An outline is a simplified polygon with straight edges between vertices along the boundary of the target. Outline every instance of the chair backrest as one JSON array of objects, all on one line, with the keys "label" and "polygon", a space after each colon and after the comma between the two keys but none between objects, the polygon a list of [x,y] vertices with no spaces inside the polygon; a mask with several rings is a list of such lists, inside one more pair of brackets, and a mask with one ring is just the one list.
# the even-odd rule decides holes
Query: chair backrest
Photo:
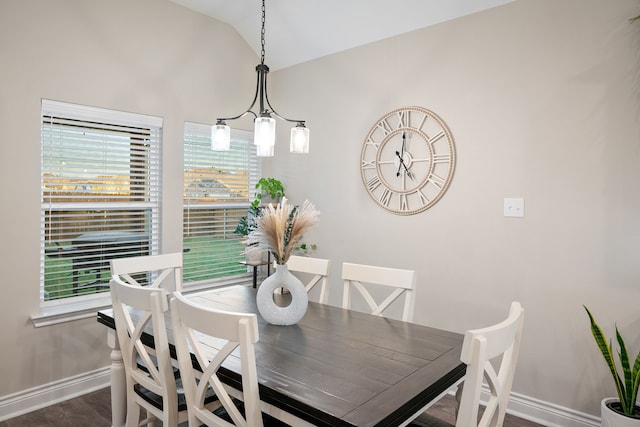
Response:
[{"label": "chair backrest", "polygon": [[[178,407],[175,379],[170,357],[165,320],[165,314],[168,310],[168,291],[161,289],[127,284],[112,280],[110,284],[116,331],[122,354],[126,378],[128,399],[134,395],[134,387],[141,386],[162,398],[164,416],[162,421],[170,425],[178,425],[176,408]],[[153,335],[154,343],[153,355],[150,348],[145,345],[142,336],[145,331]]]},{"label": "chair backrest", "polygon": [[328,291],[327,278],[330,268],[330,260],[310,257],[298,256],[291,256],[287,262],[288,270],[291,272],[296,272],[308,274],[314,276],[305,285],[308,294],[311,291],[313,287],[320,283],[320,292],[318,301],[321,303],[328,303]]},{"label": "chair backrest", "polygon": [[[493,326],[481,329],[466,331],[460,359],[467,364],[467,369],[456,423],[456,427],[500,427],[503,423],[513,381],[519,350],[522,333],[524,316],[524,311],[519,302],[513,302],[507,319]],[[481,419],[478,423],[478,413],[483,377],[489,386],[490,396]],[[499,367],[497,372],[490,361],[500,358]]]},{"label": "chair backrest", "polygon": [[[234,424],[238,426],[263,426],[258,387],[254,345],[258,340],[258,328],[256,315],[251,313],[234,313],[215,310],[192,303],[182,296],[179,292],[175,292],[170,304],[179,367],[185,393],[189,415],[189,425],[201,425],[214,426],[229,425],[221,421],[220,411],[212,412],[202,405],[208,387],[211,387]],[[216,374],[224,361],[234,364],[240,364],[242,380],[242,391],[235,391],[243,403],[245,416],[235,406],[227,390]],[[190,353],[194,354],[203,372],[197,383]],[[237,347],[240,351],[240,360],[233,354]],[[206,338],[207,344],[202,343]]]},{"label": "chair backrest", "polygon": [[[402,317],[402,321],[411,321],[413,317],[413,313],[415,304],[415,297],[414,293],[416,280],[416,272],[412,270],[408,270],[348,263],[344,262],[342,266],[342,278],[344,282],[343,297],[343,308],[351,309],[351,300],[352,288],[357,289],[367,303],[373,315],[384,316],[384,312],[395,300],[404,295],[404,305]],[[370,284],[393,288],[393,291],[381,302],[378,304],[364,284]]]},{"label": "chair backrest", "polygon": [[[127,258],[117,258],[110,261],[112,279],[122,283],[140,286],[140,277],[139,273],[144,273],[144,278],[150,281],[148,287],[163,288],[170,292],[182,290],[182,277],[183,253],[171,253],[169,254],[143,256]],[[173,284],[166,279],[173,276]]]}]

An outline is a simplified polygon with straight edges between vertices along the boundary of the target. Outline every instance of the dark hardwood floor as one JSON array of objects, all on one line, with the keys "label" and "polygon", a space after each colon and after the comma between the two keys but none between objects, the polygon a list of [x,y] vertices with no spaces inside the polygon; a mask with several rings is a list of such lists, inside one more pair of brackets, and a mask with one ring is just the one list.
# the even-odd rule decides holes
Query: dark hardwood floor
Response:
[{"label": "dark hardwood floor", "polygon": [[[431,415],[435,416],[449,423],[455,423],[455,397],[447,395],[434,404],[427,412]],[[526,420],[507,414],[502,427],[545,427],[542,425]]]},{"label": "dark hardwood floor", "polygon": [[[111,427],[110,389],[106,388],[64,402],[29,413],[0,423],[0,427]],[[454,397],[446,396],[429,409],[429,413],[449,422],[454,422]],[[508,415],[505,420],[504,427],[543,427],[538,424]]]},{"label": "dark hardwood floor", "polygon": [[111,426],[110,388],[106,388],[38,410],[23,415],[15,418],[0,422],[0,427],[107,427]]}]

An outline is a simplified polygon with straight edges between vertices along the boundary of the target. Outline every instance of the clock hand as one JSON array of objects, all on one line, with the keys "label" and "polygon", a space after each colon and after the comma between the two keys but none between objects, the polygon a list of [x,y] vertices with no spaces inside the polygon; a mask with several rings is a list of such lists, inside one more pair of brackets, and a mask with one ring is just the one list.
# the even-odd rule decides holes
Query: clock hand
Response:
[{"label": "clock hand", "polygon": [[413,175],[408,169],[404,162],[404,161],[401,160],[401,163],[404,168],[406,172],[408,177],[413,180]]},{"label": "clock hand", "polygon": [[[398,153],[398,151],[396,151],[396,155],[402,160],[402,159],[404,155],[405,141],[406,137],[405,136],[405,132],[403,132],[402,137],[401,154]],[[397,173],[396,175],[397,177],[400,176],[400,173],[402,162],[401,162],[398,167]]]},{"label": "clock hand", "polygon": [[397,151],[396,150],[396,155],[399,159],[399,166],[397,174],[397,176],[399,176],[401,167],[405,167],[404,168],[409,178],[413,179],[413,177],[411,173],[404,162],[403,158],[401,157],[399,152]]}]

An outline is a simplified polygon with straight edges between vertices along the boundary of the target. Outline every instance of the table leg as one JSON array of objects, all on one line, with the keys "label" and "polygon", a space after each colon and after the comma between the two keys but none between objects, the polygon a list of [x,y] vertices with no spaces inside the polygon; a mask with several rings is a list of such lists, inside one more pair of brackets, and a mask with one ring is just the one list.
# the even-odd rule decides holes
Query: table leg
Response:
[{"label": "table leg", "polygon": [[111,377],[111,397],[112,419],[112,427],[124,427],[126,419],[126,378],[123,360],[115,330],[108,328],[107,335],[107,343],[111,350],[111,365],[110,369]]},{"label": "table leg", "polygon": [[258,267],[259,266],[255,265],[253,267],[253,288],[256,288],[257,286],[257,271]]}]

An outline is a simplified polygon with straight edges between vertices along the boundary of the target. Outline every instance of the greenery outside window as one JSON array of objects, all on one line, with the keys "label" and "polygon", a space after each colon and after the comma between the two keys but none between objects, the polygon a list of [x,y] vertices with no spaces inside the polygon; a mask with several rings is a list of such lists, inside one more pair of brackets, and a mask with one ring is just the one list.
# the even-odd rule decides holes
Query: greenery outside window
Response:
[{"label": "greenery outside window", "polygon": [[184,262],[183,273],[185,287],[196,284],[227,283],[237,280],[246,280],[247,268],[240,263],[244,258],[240,235],[233,233],[241,218],[245,216],[251,201],[255,196],[255,187],[261,172],[251,132],[232,130],[230,151],[211,151],[211,126],[193,123],[185,123],[184,134],[184,195],[183,228]]}]

